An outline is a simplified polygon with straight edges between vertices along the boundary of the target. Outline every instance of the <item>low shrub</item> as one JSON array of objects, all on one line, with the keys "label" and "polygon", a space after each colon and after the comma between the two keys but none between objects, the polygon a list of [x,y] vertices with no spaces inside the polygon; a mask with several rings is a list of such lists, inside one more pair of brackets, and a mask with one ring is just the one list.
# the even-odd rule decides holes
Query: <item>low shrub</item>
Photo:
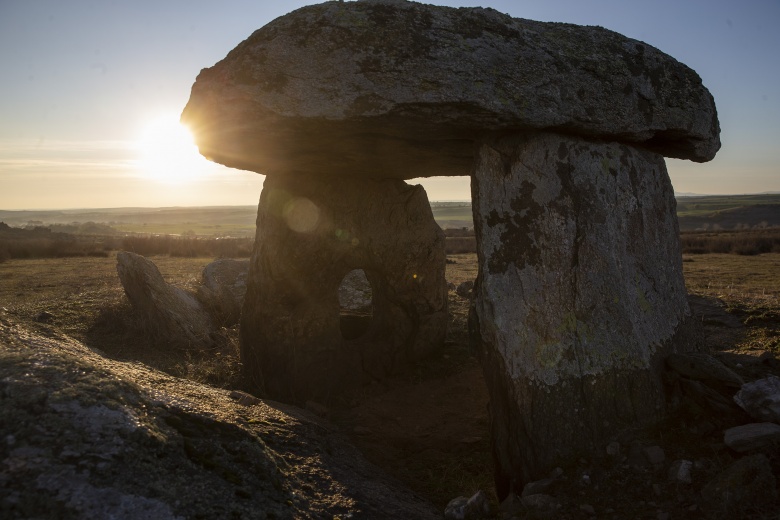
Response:
[{"label": "low shrub", "polygon": [[473,236],[467,236],[465,237],[446,237],[445,246],[446,254],[451,254],[476,253],[476,238]]},{"label": "low shrub", "polygon": [[253,239],[249,238],[215,238],[185,237],[166,235],[126,236],[121,243],[121,248],[144,256],[157,255],[169,255],[175,257],[212,257],[235,258],[249,257],[252,249]]},{"label": "low shrub", "polygon": [[780,252],[780,229],[773,228],[771,229],[709,232],[683,232],[680,237],[682,252],[686,254],[705,254],[710,253],[733,254],[749,256],[772,252]]}]

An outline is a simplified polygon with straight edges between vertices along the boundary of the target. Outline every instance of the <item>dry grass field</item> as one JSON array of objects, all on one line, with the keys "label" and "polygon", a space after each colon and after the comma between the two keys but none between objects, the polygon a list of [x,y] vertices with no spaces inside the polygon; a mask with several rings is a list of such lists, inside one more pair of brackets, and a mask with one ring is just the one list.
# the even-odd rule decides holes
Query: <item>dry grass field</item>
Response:
[{"label": "dry grass field", "polygon": [[[368,458],[442,508],[451,498],[493,488],[487,425],[487,394],[478,362],[468,346],[466,326],[469,301],[450,291],[451,330],[443,353],[394,378],[370,386],[330,411],[329,418],[345,430]],[[11,260],[0,265],[0,308],[12,317],[44,332],[57,328],[113,358],[138,361],[176,375],[223,387],[240,387],[236,330],[225,331],[234,340],[221,351],[198,357],[165,349],[139,334],[131,308],[119,284],[113,254],[106,258],[80,258]],[[740,327],[724,330],[719,323],[703,322],[710,347],[732,355],[758,357],[767,352],[780,356],[780,253],[749,256],[720,254],[686,255],[683,264],[689,292],[705,297],[738,321]],[[611,518],[656,518],[657,511],[669,512],[672,518],[696,517],[696,492],[704,483],[683,489],[668,484],[664,475],[626,473],[621,469],[594,467],[587,470],[601,477],[601,486],[582,488],[575,476],[582,468],[569,468],[562,493],[571,498],[561,518],[577,518],[580,504],[590,504],[598,511],[612,510]],[[713,467],[696,476],[702,480],[731,459],[718,445],[719,431],[692,432],[689,423],[677,421],[640,434],[641,441],[662,445],[669,459],[686,456],[714,462]],[[186,289],[196,286],[201,269],[213,259],[159,256],[152,258],[167,281]],[[476,277],[477,265],[475,254],[449,255],[446,279],[456,285]],[[763,511],[756,518],[769,518]]]}]

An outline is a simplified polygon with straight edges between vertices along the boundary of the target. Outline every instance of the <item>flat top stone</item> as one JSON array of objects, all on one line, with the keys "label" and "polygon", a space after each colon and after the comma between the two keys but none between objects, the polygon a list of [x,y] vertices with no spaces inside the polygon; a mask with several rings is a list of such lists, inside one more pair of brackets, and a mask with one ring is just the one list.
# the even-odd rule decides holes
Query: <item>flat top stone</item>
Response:
[{"label": "flat top stone", "polygon": [[442,175],[470,175],[474,155],[473,142],[488,134],[540,129],[636,144],[667,156],[702,161],[711,160],[720,147],[718,119],[713,99],[693,70],[651,46],[602,28],[516,19],[491,9],[439,7],[400,0],[374,0],[354,2],[329,2],[305,7],[279,18],[253,33],[217,64],[200,72],[181,120],[190,126],[203,156],[225,165],[266,174],[316,172],[320,174],[407,178]]}]

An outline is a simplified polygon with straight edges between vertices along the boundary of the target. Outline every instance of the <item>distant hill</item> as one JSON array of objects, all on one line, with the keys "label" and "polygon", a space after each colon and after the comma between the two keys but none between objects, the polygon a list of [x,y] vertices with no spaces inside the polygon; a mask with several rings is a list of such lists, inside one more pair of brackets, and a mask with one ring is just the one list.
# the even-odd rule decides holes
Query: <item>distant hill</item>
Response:
[{"label": "distant hill", "polygon": [[745,195],[686,197],[677,199],[677,212],[681,231],[706,230],[714,230],[721,229],[725,230],[746,229],[765,227],[780,226],[780,194],[769,194]]},{"label": "distant hill", "polygon": [[257,207],[253,206],[215,206],[209,207],[126,208],[16,211],[0,210],[0,221],[15,227],[51,226],[54,224],[81,227],[86,223],[97,223],[109,226],[118,232],[213,235],[218,236],[254,236]]},{"label": "distant hill", "polygon": [[[48,226],[54,231],[62,231],[80,234],[91,233],[111,234],[110,227],[120,233],[126,232],[183,235],[251,237],[255,234],[256,206],[215,206],[206,207],[129,208],[17,211],[0,210],[0,221],[15,227]],[[708,195],[678,194],[677,209],[681,231],[722,229],[727,230],[763,227],[780,226],[780,193],[765,194],[716,196]],[[473,227],[470,201],[432,201],[431,205],[434,218],[442,228],[458,229]]]}]

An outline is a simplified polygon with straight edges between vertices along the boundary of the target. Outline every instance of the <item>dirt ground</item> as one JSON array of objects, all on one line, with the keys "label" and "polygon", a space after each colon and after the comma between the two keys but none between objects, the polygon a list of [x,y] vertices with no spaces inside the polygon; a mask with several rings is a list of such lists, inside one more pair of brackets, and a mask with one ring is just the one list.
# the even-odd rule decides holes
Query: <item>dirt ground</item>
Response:
[{"label": "dirt ground", "polygon": [[[451,325],[447,343],[441,354],[394,378],[371,385],[340,406],[327,411],[328,418],[344,430],[367,458],[443,509],[449,499],[484,489],[492,498],[492,470],[489,452],[487,393],[478,362],[468,346],[466,327],[469,301],[450,290]],[[621,454],[567,466],[552,493],[561,505],[554,518],[703,518],[701,488],[737,457],[723,443],[722,430],[743,418],[711,415],[700,410],[680,409],[662,425],[629,433],[620,438]],[[163,351],[137,335],[131,310],[119,284],[113,258],[78,258],[53,260],[13,260],[0,265],[0,306],[8,313],[39,328],[56,328],[117,359],[134,359],[176,375],[231,388],[240,387],[236,341],[205,359]],[[747,257],[732,255],[698,255],[684,258],[686,282],[703,325],[707,347],[747,380],[780,371],[774,358],[780,354],[780,253]],[[166,280],[184,288],[193,287],[207,259],[153,258]],[[477,277],[476,254],[450,255],[446,278],[454,285]],[[667,477],[668,466],[678,458],[694,461],[693,484],[671,483]],[[666,462],[657,469],[636,458],[645,447],[662,447]],[[745,518],[777,518],[775,509],[759,506],[743,512]],[[776,475],[780,474],[780,455],[770,457]],[[235,330],[225,332],[235,339]]]}]

